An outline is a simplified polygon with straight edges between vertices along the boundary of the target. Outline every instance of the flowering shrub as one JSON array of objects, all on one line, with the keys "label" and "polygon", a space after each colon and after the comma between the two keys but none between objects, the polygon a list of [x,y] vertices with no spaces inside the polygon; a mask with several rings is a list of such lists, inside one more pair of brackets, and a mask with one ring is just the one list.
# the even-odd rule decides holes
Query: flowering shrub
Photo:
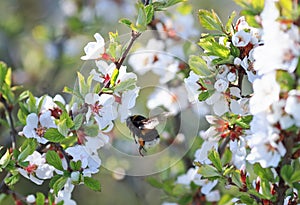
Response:
[{"label": "flowering shrub", "polygon": [[[96,62],[87,77],[78,71],[78,82],[74,89],[65,87],[64,92],[72,96],[68,103],[61,95],[36,97],[29,91],[22,91],[20,87],[14,86],[11,79],[12,71],[4,62],[0,63],[0,101],[6,112],[6,119],[0,122],[10,128],[11,147],[2,146],[2,156],[0,160],[0,170],[7,173],[0,186],[1,193],[12,196],[17,204],[77,204],[72,198],[72,192],[76,185],[83,184],[95,191],[101,191],[100,182],[92,177],[98,172],[103,160],[99,156],[103,147],[111,142],[111,134],[114,130],[115,122],[125,123],[131,115],[141,88],[137,86],[139,77],[151,71],[157,76],[159,85],[153,91],[146,104],[149,110],[164,109],[174,118],[173,130],[168,125],[161,136],[167,145],[178,146],[184,142],[191,143],[180,128],[185,125],[176,122],[183,111],[191,107],[199,119],[204,116],[210,127],[199,132],[199,136],[193,143],[193,163],[186,166],[186,174],[173,173],[160,179],[149,176],[148,182],[166,193],[168,202],[162,204],[295,204],[299,203],[298,194],[300,188],[299,155],[300,97],[299,88],[300,62],[299,7],[295,2],[270,0],[258,1],[235,0],[243,9],[241,17],[237,17],[234,11],[224,25],[215,12],[200,9],[198,15],[200,24],[211,33],[202,33],[198,45],[204,51],[197,55],[193,43],[180,44],[180,40],[197,36],[200,32],[195,28],[190,6],[186,3],[181,4],[171,18],[161,11],[182,2],[182,0],[165,0],[163,1],[141,1],[136,4],[137,15],[134,21],[123,17],[120,22],[131,29],[130,40],[125,44],[121,42],[118,32],[110,32],[107,43],[99,32],[94,35],[95,41],[87,43],[81,60]],[[22,176],[39,185],[49,182],[49,192],[45,194],[40,192],[22,198],[13,188]],[[155,31],[145,47],[133,48],[134,42],[150,28]],[[137,127],[142,133],[156,128],[142,125]],[[189,150],[185,150],[179,160],[188,161],[188,156],[182,156]],[[188,123],[197,129],[199,125],[197,121],[192,121]],[[139,137],[140,149],[143,148],[143,138]],[[150,141],[147,145],[157,144]],[[12,115],[17,112],[17,119]],[[130,64],[128,69],[124,62]]]}]

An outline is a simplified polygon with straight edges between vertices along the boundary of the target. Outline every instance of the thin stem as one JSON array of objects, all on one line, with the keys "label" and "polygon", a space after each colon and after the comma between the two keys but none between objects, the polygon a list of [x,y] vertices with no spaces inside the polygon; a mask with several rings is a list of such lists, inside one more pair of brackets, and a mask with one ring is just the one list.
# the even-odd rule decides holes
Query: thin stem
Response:
[{"label": "thin stem", "polygon": [[[138,32],[132,30],[131,35],[131,37],[128,45],[126,49],[119,60],[116,63],[116,69],[118,69],[119,70],[127,56],[135,41],[141,34],[142,33]],[[109,88],[110,84],[110,81],[108,81],[104,86],[103,88],[108,88]],[[103,89],[98,93],[100,94],[97,95],[101,95],[103,93]]]},{"label": "thin stem", "polygon": [[140,32],[132,31],[131,36],[131,38],[128,45],[121,58],[120,58],[116,64],[117,69],[121,69],[120,68],[127,56],[132,46],[135,41],[141,34]]},{"label": "thin stem", "polygon": [[6,99],[0,94],[0,102],[2,102],[8,115],[10,126],[11,130],[10,133],[12,144],[12,149],[15,149],[16,147],[16,136],[17,132],[15,128],[12,114],[12,109],[10,105],[8,104]]}]

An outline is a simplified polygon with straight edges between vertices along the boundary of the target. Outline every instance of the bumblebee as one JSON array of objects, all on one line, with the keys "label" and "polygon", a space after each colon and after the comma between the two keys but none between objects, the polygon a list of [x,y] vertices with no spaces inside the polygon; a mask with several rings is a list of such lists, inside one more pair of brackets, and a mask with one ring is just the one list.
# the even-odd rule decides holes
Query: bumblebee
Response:
[{"label": "bumblebee", "polygon": [[135,143],[139,143],[139,154],[143,157],[142,150],[146,151],[145,146],[150,147],[155,145],[159,143],[160,139],[160,137],[157,130],[156,131],[156,126],[161,122],[166,120],[166,118],[170,116],[170,113],[165,112],[161,114],[150,118],[147,118],[141,115],[134,115],[127,118],[126,123],[133,136]]}]

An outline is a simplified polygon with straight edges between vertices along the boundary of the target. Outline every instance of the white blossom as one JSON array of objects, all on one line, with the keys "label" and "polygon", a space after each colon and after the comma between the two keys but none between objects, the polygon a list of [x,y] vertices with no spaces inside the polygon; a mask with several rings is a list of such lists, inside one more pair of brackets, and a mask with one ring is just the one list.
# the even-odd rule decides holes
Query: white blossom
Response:
[{"label": "white blossom", "polygon": [[94,37],[96,40],[96,42],[90,42],[84,47],[84,51],[86,55],[81,57],[82,60],[95,60],[100,58],[101,56],[105,51],[105,43],[103,37],[98,33],[97,32],[94,36]]}]

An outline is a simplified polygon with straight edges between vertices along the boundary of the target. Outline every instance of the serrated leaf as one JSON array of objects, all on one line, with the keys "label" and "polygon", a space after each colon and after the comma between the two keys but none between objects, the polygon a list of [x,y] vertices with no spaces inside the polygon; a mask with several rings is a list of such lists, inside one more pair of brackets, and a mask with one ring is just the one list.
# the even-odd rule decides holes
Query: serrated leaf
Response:
[{"label": "serrated leaf", "polygon": [[114,91],[117,92],[121,92],[131,90],[135,88],[136,86],[136,79],[132,78],[129,79],[121,82],[116,85]]},{"label": "serrated leaf", "polygon": [[154,12],[154,8],[152,4],[150,4],[145,7],[146,19],[146,24],[152,23],[150,22],[153,20]]},{"label": "serrated leaf", "polygon": [[193,55],[192,54],[189,58],[189,62],[188,63],[190,67],[190,68],[193,72],[201,77],[203,77],[210,76],[212,73],[209,69],[205,61],[201,57]]},{"label": "serrated leaf", "polygon": [[20,146],[21,151],[18,156],[17,161],[23,162],[22,161],[24,160],[35,151],[36,147],[36,145],[37,145],[35,140],[33,139],[29,139],[25,141],[24,142],[21,147]]},{"label": "serrated leaf", "polygon": [[45,203],[45,197],[43,193],[39,192],[37,192],[36,195],[36,202],[35,200],[36,205],[44,205]]},{"label": "serrated leaf", "polygon": [[44,139],[45,138],[51,142],[58,143],[62,142],[65,138],[65,136],[61,134],[58,130],[59,129],[54,128],[51,128],[47,129],[47,130],[44,135]]},{"label": "serrated leaf", "polygon": [[242,184],[239,171],[234,171],[233,173],[232,171],[232,176],[231,177],[232,181],[237,187],[241,188],[242,186]]},{"label": "serrated leaf", "polygon": [[57,124],[58,128],[58,130],[60,133],[61,134],[64,136],[67,136],[68,134],[68,128],[66,124],[66,119],[62,119],[64,120],[60,120]]},{"label": "serrated leaf", "polygon": [[57,180],[60,179],[61,175],[54,175],[51,179],[49,183],[49,187],[53,189],[53,187]]},{"label": "serrated leaf", "polygon": [[18,100],[18,101],[22,101],[28,98],[29,96],[29,91],[27,90],[25,91],[24,91],[19,95]]},{"label": "serrated leaf", "polygon": [[92,190],[95,191],[101,191],[101,186],[99,181],[90,177],[84,177],[84,184]]},{"label": "serrated leaf", "polygon": [[63,188],[66,183],[68,179],[68,177],[64,176],[60,176],[55,182],[53,185],[53,190],[56,196],[58,194],[58,190],[59,191]]},{"label": "serrated leaf", "polygon": [[198,173],[202,175],[203,177],[207,178],[216,177],[220,177],[221,175],[216,168],[210,165],[201,165],[198,170]]},{"label": "serrated leaf", "polygon": [[47,152],[46,155],[46,159],[47,163],[51,165],[57,169],[62,171],[64,170],[62,165],[62,161],[58,154],[55,151],[51,150]]},{"label": "serrated leaf", "polygon": [[213,150],[208,154],[208,159],[210,159],[213,164],[218,171],[221,172],[222,170],[222,166],[220,157],[217,151]]},{"label": "serrated leaf", "polygon": [[229,17],[229,18],[225,26],[225,29],[228,34],[230,34],[232,30],[233,21],[236,16],[236,12],[234,10]]},{"label": "serrated leaf", "polygon": [[79,171],[81,168],[82,164],[83,163],[79,160],[75,162],[73,161],[70,162],[70,166],[73,171]]},{"label": "serrated leaf", "polygon": [[130,20],[126,18],[123,18],[119,20],[119,23],[121,23],[125,25],[130,28],[131,28],[132,24],[131,20]]},{"label": "serrated leaf", "polygon": [[92,125],[88,125],[84,126],[84,131],[87,136],[93,137],[97,136],[99,132],[99,128],[98,125],[94,124]]},{"label": "serrated leaf", "polygon": [[224,59],[227,61],[231,59],[228,59],[230,55],[230,50],[229,48],[225,46],[220,44],[214,40],[211,36],[206,36],[202,38],[201,37],[199,44],[206,52],[207,55],[211,55],[221,57],[219,58]]},{"label": "serrated leaf", "polygon": [[18,182],[20,178],[20,175],[18,174],[14,174],[16,175],[13,175],[4,179],[5,184],[9,185],[7,186],[12,186]]},{"label": "serrated leaf", "polygon": [[201,25],[205,28],[209,30],[215,30],[221,32],[223,32],[223,26],[219,18],[215,12],[213,11],[210,12],[206,10],[200,9],[198,14],[199,16],[199,20]]},{"label": "serrated leaf", "polygon": [[77,130],[80,128],[83,122],[84,117],[83,114],[78,114],[74,119],[74,129]]},{"label": "serrated leaf", "polygon": [[135,28],[140,32],[146,30],[147,26],[147,18],[144,4],[141,3],[136,6],[138,6],[138,10],[137,19],[135,24]]},{"label": "serrated leaf", "polygon": [[260,177],[261,179],[265,179],[271,182],[274,182],[274,176],[271,170],[269,169],[271,168],[262,168],[260,164],[259,163],[255,163],[257,164],[254,164],[253,169],[254,169],[254,173]]}]

